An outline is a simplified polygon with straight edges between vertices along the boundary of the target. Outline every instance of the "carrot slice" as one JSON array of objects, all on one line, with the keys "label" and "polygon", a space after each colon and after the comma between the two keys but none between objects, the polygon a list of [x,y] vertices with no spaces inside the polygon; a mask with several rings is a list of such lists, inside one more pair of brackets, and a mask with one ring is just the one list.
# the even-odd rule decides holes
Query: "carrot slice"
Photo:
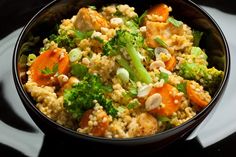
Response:
[{"label": "carrot slice", "polygon": [[165,64],[167,70],[172,71],[173,71],[176,64],[176,60],[175,56],[171,56],[170,60],[166,61]]},{"label": "carrot slice", "polygon": [[67,74],[69,71],[69,58],[67,54],[63,50],[59,49],[54,49],[56,50],[48,50],[38,56],[33,63],[30,68],[31,76],[32,80],[40,85],[52,85],[57,83],[57,79],[54,77],[55,73],[54,72],[52,73],[46,74],[42,72],[43,70],[47,69],[51,71],[56,66],[54,65],[58,65],[57,69],[57,73],[60,74]]},{"label": "carrot slice", "polygon": [[178,90],[173,86],[169,84],[165,84],[160,88],[153,88],[151,91],[149,95],[154,95],[152,94],[159,93],[162,97],[162,102],[164,105],[163,107],[157,108],[154,109],[150,111],[151,113],[160,115],[164,116],[168,116],[171,115],[179,109],[179,103],[181,99],[181,97],[176,95],[175,97],[172,92]]},{"label": "carrot slice", "polygon": [[95,136],[104,136],[109,124],[108,122],[99,122],[98,125],[93,127],[91,131],[91,133]]},{"label": "carrot slice", "polygon": [[158,17],[158,22],[164,22],[168,19],[169,15],[169,9],[167,5],[162,3],[163,4],[159,4],[154,6],[147,11],[147,15],[157,15],[161,17],[159,19]]},{"label": "carrot slice", "polygon": [[91,109],[90,109],[85,112],[83,114],[80,120],[79,125],[81,129],[82,127],[82,129],[86,127],[88,127],[89,116],[92,114],[93,110]]},{"label": "carrot slice", "polygon": [[[93,126],[90,132],[94,135],[92,136],[104,136],[109,124],[108,121],[102,121],[98,122],[96,126]],[[84,113],[80,120],[79,126],[83,129],[83,128],[88,127],[89,117],[92,114],[93,110],[94,109],[90,109],[85,112]],[[108,117],[106,113],[104,116],[104,117]]]},{"label": "carrot slice", "polygon": [[192,103],[200,107],[206,107],[211,99],[210,95],[202,90],[201,91],[197,91],[196,88],[198,88],[200,85],[197,83],[195,83],[195,86],[197,87],[193,87],[194,85],[193,86],[194,82],[192,81],[187,81],[186,89],[188,97],[189,97],[191,103]]}]

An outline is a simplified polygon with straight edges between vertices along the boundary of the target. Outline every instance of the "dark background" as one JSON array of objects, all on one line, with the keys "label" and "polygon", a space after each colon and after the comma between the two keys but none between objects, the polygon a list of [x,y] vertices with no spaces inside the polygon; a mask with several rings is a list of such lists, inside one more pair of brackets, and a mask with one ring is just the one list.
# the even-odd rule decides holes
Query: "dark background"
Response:
[{"label": "dark background", "polygon": [[[0,0],[0,39],[4,37],[16,29],[25,25],[28,20],[41,8],[52,0]],[[191,157],[196,156],[200,157],[207,156],[221,157],[230,156],[235,156],[236,150],[236,132],[234,134],[215,144],[211,146],[203,149],[196,139],[189,141],[178,141],[167,147],[162,150],[152,154],[156,154],[155,156],[165,157],[166,156],[187,156]],[[86,155],[94,155],[94,152],[83,148],[83,150],[77,145],[65,145],[62,141],[58,141],[49,137],[45,137],[44,142],[39,156],[60,156],[64,155],[69,156],[69,155],[78,154],[74,156],[82,156],[82,154],[86,153]],[[225,12],[232,14],[236,14],[236,1],[218,0],[192,0],[198,4],[204,5],[217,8]],[[2,144],[0,140],[0,156],[24,156],[22,152],[19,152],[13,148]],[[116,152],[110,152],[105,148],[101,148],[101,154],[96,155],[111,156],[116,156]],[[117,148],[117,152],[119,152],[119,148]],[[136,153],[135,156],[139,156]],[[151,154],[146,154],[147,155],[152,155]]]}]

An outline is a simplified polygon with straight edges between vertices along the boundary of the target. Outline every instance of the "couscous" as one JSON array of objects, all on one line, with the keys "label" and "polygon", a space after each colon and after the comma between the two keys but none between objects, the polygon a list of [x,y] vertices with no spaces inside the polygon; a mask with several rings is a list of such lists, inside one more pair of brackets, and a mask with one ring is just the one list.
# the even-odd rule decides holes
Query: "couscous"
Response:
[{"label": "couscous", "polygon": [[150,8],[141,15],[137,15],[134,8],[125,4],[114,4],[98,9],[94,6],[80,8],[77,14],[69,19],[63,19],[60,24],[56,33],[43,40],[44,45],[40,50],[39,55],[29,54],[27,64],[29,68],[27,72],[28,79],[24,86],[26,90],[36,102],[37,108],[44,114],[59,124],[83,134],[111,138],[127,138],[152,135],[180,125],[190,119],[208,105],[215,88],[220,82],[223,76],[223,72],[213,67],[209,67],[205,50],[199,47],[199,42],[203,32],[194,30],[181,21],[174,18],[171,14],[172,8],[164,4],[159,4]]}]

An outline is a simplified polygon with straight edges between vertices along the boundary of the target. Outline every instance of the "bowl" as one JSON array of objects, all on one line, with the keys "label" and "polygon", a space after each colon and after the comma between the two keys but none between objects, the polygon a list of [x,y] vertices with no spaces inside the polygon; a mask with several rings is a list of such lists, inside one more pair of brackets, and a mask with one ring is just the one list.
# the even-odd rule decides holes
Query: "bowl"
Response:
[{"label": "bowl", "polygon": [[[73,142],[103,145],[126,147],[128,146],[136,149],[141,146],[144,150],[144,145],[148,148],[158,149],[171,143],[179,139],[185,139],[205,118],[210,113],[211,113],[218,103],[224,92],[227,85],[230,68],[230,55],[227,42],[220,28],[216,23],[213,18],[200,7],[194,3],[190,1],[175,0],[155,1],[151,0],[141,1],[125,0],[105,0],[101,1],[91,0],[90,1],[84,0],[57,0],[50,3],[38,12],[27,24],[22,31],[15,46],[12,67],[14,80],[17,91],[22,102],[28,113],[41,130],[47,135],[57,138],[59,137],[69,143]],[[27,49],[32,49],[31,53],[39,51],[40,46],[42,46],[42,40],[50,34],[54,28],[56,23],[59,23],[62,19],[71,17],[76,14],[81,7],[91,5],[101,8],[102,6],[114,3],[125,4],[135,7],[136,12],[140,14],[153,5],[161,2],[165,3],[173,8],[172,15],[181,20],[192,28],[205,32],[200,43],[200,47],[204,48],[207,52],[209,65],[214,66],[218,69],[224,71],[224,76],[216,91],[212,97],[212,100],[208,106],[190,120],[181,125],[160,133],[150,136],[125,139],[110,139],[98,137],[94,137],[78,133],[74,131],[64,127],[53,121],[37,109],[35,105],[36,103],[24,89],[23,85],[26,81],[26,75],[27,67],[23,61],[25,55],[29,55]]]}]

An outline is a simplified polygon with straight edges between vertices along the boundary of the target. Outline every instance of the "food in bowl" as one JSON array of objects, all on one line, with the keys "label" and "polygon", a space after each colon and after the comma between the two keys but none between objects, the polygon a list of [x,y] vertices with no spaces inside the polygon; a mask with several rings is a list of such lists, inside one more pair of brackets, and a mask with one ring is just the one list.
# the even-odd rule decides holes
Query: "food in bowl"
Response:
[{"label": "food in bowl", "polygon": [[70,19],[63,19],[58,28],[56,33],[43,40],[44,45],[40,50],[39,55],[29,54],[28,59],[28,79],[24,86],[26,90],[34,99],[39,110],[54,121],[75,131],[93,136],[98,136],[110,138],[127,138],[152,135],[180,125],[193,117],[208,105],[214,92],[224,75],[223,71],[208,66],[206,51],[198,46],[203,33],[192,29],[186,24],[171,16],[171,7],[164,4],[155,5],[140,15],[135,12],[135,8],[125,4],[115,4],[103,7],[99,10],[93,6],[83,7]]}]

